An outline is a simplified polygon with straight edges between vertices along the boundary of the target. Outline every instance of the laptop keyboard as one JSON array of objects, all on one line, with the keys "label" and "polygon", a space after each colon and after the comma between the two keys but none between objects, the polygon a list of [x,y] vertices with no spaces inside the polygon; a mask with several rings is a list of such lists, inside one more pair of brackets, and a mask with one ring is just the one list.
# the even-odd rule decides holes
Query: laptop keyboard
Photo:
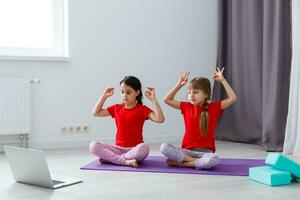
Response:
[{"label": "laptop keyboard", "polygon": [[55,185],[59,184],[64,183],[63,181],[53,180],[52,179],[53,185]]}]

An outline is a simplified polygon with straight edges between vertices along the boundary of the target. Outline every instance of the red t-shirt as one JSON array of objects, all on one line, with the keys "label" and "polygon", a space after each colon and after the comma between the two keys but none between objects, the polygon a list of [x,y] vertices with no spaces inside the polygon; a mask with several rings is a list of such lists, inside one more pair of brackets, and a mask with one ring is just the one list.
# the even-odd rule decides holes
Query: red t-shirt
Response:
[{"label": "red t-shirt", "polygon": [[211,149],[215,153],[215,129],[217,125],[219,117],[222,115],[223,110],[221,110],[221,101],[217,102],[213,102],[208,105],[208,131],[206,135],[201,135],[199,123],[200,112],[202,111],[202,106],[196,106],[188,102],[181,102],[180,105],[181,112],[183,115],[185,126],[185,132],[182,143],[182,148],[188,149],[195,148],[206,148]]},{"label": "red t-shirt", "polygon": [[144,105],[138,104],[133,108],[129,109],[125,108],[124,104],[114,104],[116,105],[109,106],[107,109],[110,114],[114,119],[115,117],[115,121],[117,128],[116,141],[116,145],[124,147],[132,147],[137,145],[138,144],[143,142],[143,138],[142,133],[143,129],[143,125],[145,121],[148,117],[151,112],[153,112],[151,109]]}]

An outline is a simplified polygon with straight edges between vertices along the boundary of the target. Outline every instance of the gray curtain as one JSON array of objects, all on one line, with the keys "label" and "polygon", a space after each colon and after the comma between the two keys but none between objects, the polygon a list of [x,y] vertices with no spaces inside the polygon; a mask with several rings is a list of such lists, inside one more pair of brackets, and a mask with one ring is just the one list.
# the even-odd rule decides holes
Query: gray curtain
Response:
[{"label": "gray curtain", "polygon": [[[221,119],[216,132],[216,139],[240,142],[262,144],[266,151],[282,151],[283,146],[288,105],[289,89],[289,83],[291,64],[291,48],[290,44],[291,34],[291,13],[290,0],[220,0],[219,5],[219,23],[218,66],[225,66],[224,75],[233,88],[237,95],[238,99],[236,103],[225,111]],[[220,84],[215,84],[213,90],[213,99],[221,99],[226,97],[225,91]]]}]

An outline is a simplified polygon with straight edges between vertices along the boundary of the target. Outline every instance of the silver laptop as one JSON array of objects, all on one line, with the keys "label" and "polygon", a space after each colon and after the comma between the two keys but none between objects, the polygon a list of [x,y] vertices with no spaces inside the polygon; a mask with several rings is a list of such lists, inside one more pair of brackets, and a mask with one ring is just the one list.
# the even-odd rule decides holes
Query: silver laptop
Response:
[{"label": "silver laptop", "polygon": [[48,166],[46,162],[45,156],[43,152],[38,150],[30,149],[15,147],[8,146],[4,146],[4,150],[10,166],[14,178],[17,182],[35,185],[55,189],[66,186],[82,182],[82,180],[66,177],[51,176],[49,170]]}]

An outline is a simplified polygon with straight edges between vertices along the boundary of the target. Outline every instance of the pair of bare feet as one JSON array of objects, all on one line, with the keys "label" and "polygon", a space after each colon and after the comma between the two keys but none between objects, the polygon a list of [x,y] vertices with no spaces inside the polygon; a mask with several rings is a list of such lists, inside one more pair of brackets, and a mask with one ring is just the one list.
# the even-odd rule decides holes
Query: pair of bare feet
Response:
[{"label": "pair of bare feet", "polygon": [[[171,166],[186,167],[194,167],[195,163],[195,160],[193,159],[189,161],[185,161],[180,163],[170,159],[167,159],[166,161],[167,165]],[[138,163],[136,159],[131,159],[133,160],[126,160],[124,164],[125,166],[129,166],[137,168],[138,167]],[[102,159],[100,159],[99,162],[103,164],[114,164],[110,162]]]},{"label": "pair of bare feet", "polygon": [[168,166],[172,166],[183,167],[191,167],[193,168],[195,164],[195,160],[188,161],[184,161],[180,163],[170,159],[167,159],[166,162]]},{"label": "pair of bare feet", "polygon": [[[127,166],[129,166],[137,168],[138,167],[138,163],[136,159],[131,159],[133,160],[126,160],[124,165]],[[103,164],[114,164],[110,162],[102,159],[100,159],[99,162]]]}]

